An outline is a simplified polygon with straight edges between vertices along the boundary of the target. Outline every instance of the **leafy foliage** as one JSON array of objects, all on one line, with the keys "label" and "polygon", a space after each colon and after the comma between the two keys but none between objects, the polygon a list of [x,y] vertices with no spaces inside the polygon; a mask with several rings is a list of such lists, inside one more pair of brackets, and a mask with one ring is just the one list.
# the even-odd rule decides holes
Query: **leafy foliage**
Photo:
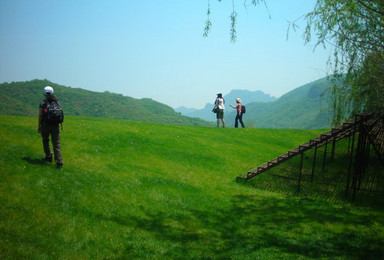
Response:
[{"label": "leafy foliage", "polygon": [[[334,124],[339,124],[346,119],[350,118],[356,113],[368,111],[376,113],[380,113],[384,108],[384,77],[381,77],[384,73],[384,0],[317,0],[313,11],[308,13],[305,17],[307,24],[304,34],[305,42],[309,43],[315,38],[316,46],[333,47],[333,57],[329,57],[329,64],[334,70],[332,75],[338,75],[337,84],[342,80],[344,85],[331,89],[332,99],[333,120]],[[231,41],[236,41],[236,16],[231,15]],[[266,1],[260,0],[252,0],[249,5],[256,6],[263,2],[267,10]],[[209,6],[208,18],[209,26],[204,35],[207,36],[211,26],[209,15],[211,10]],[[296,24],[290,22],[287,30],[296,29]],[[233,6],[232,15],[235,11],[234,6],[235,0],[232,0]],[[249,1],[244,1],[245,7]]]},{"label": "leafy foliage", "polygon": [[[312,40],[314,33],[316,37],[317,45],[330,45],[334,47],[334,66],[335,74],[339,74],[344,80],[344,87],[334,89],[334,101],[335,121],[341,121],[357,112],[369,111],[378,112],[384,108],[384,104],[382,101],[384,97],[384,80],[382,76],[384,72],[384,2],[380,0],[318,0],[313,11],[306,15],[307,25],[305,36],[306,43]],[[345,72],[347,76],[344,77]]]},{"label": "leafy foliage", "polygon": [[38,106],[41,100],[44,99],[42,92],[43,87],[49,85],[53,87],[56,95],[62,105],[65,115],[70,115],[112,118],[151,122],[166,123],[184,125],[211,126],[211,124],[198,118],[189,118],[177,113],[170,107],[148,98],[140,99],[140,100],[118,94],[107,92],[101,93],[67,87],[53,83],[47,80],[31,80],[33,81],[5,83],[0,84],[0,114],[7,115],[30,116],[38,116]]},{"label": "leafy foliage", "polygon": [[[237,38],[236,24],[237,22],[237,14],[235,4],[236,0],[232,0],[232,11],[229,17],[230,19],[230,40],[232,43],[236,42]],[[208,36],[212,26],[212,23],[210,19],[211,9],[210,4],[210,0],[208,0],[207,17],[205,24],[203,36],[206,37]],[[245,8],[250,5],[256,6],[262,3],[265,5],[266,9],[268,9],[267,4],[265,0],[253,0],[249,1],[245,0],[243,4]],[[217,1],[221,2],[221,0]]]}]

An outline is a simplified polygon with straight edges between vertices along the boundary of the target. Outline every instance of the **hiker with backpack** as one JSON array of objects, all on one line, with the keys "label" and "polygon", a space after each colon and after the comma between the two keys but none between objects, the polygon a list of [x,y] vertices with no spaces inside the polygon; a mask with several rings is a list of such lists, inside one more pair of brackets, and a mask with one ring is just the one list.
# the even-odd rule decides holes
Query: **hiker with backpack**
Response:
[{"label": "hiker with backpack", "polygon": [[225,125],[224,117],[224,113],[225,105],[224,107],[225,101],[223,97],[222,98],[222,93],[218,93],[214,105],[213,112],[216,113],[217,123],[217,127],[219,127],[220,123],[220,119],[222,123],[222,126],[224,129]]},{"label": "hiker with backpack", "polygon": [[61,169],[63,165],[61,148],[60,141],[60,127],[59,125],[63,123],[64,115],[60,104],[57,99],[54,95],[54,91],[52,87],[46,86],[43,91],[45,96],[45,100],[41,101],[39,107],[38,128],[38,132],[41,133],[45,157],[43,157],[43,161],[52,163],[52,153],[50,147],[49,141],[49,137],[51,137],[53,146],[54,156],[57,168]]},{"label": "hiker with backpack", "polygon": [[237,112],[235,120],[235,128],[238,128],[238,122],[239,120],[242,127],[243,128],[245,128],[244,124],[242,120],[242,117],[245,112],[245,105],[244,107],[241,103],[241,99],[239,98],[236,99],[237,106],[230,105],[232,108],[237,109]]}]

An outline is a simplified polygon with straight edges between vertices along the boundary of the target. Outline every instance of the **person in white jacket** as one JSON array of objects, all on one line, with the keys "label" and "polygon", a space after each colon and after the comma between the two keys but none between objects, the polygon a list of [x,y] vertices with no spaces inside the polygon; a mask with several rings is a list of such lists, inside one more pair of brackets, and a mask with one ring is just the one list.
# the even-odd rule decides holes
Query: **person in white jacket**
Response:
[{"label": "person in white jacket", "polygon": [[221,126],[220,125],[220,121],[221,119],[223,129],[225,126],[224,115],[225,105],[225,101],[223,97],[222,98],[222,93],[218,93],[215,102],[215,108],[217,108],[216,116],[217,120],[217,127]]}]

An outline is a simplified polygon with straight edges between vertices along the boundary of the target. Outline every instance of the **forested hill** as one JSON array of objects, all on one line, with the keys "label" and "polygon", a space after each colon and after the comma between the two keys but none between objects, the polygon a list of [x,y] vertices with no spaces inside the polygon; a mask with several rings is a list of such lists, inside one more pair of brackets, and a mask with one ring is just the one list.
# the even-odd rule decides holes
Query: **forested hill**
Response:
[{"label": "forested hill", "polygon": [[[277,101],[266,103],[252,103],[247,105],[247,112],[243,118],[249,126],[255,125],[256,127],[265,128],[282,128],[305,129],[323,129],[331,127],[331,121],[332,113],[329,109],[330,95],[329,88],[337,82],[326,77],[297,88],[282,96]],[[235,115],[233,110],[232,113],[227,114],[226,120],[232,120],[232,122]]]},{"label": "forested hill", "polygon": [[[233,127],[237,111],[231,108],[229,104],[235,105],[235,98],[238,97],[242,99],[247,111],[243,118],[246,127],[250,128],[254,127],[261,128],[290,129],[326,129],[331,127],[333,113],[330,109],[331,94],[330,91],[331,86],[339,85],[336,78],[329,76],[309,83],[299,87],[289,92],[277,99],[260,91],[252,92],[245,90],[234,90],[224,97],[226,101],[225,119],[227,127]],[[211,111],[213,107],[212,103],[199,110],[183,108],[175,109],[187,116],[194,116],[209,121],[216,121],[215,115]]]},{"label": "forested hill", "polygon": [[7,115],[34,116],[38,116],[38,106],[41,100],[44,99],[43,92],[43,88],[48,85],[53,87],[56,95],[60,102],[66,115],[71,115],[124,119],[138,121],[200,126],[211,126],[212,123],[207,122],[201,119],[187,117],[177,113],[170,107],[148,98],[138,99],[108,92],[95,92],[77,88],[73,88],[60,85],[51,82],[47,80],[31,80],[33,81],[5,83],[0,84],[0,114]]}]

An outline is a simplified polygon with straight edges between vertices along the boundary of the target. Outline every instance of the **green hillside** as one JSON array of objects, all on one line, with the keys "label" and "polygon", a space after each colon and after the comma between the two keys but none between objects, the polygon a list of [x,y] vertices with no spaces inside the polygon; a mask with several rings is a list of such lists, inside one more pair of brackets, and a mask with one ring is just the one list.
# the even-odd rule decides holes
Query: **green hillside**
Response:
[{"label": "green hillside", "polygon": [[[246,105],[247,113],[244,115],[243,120],[248,123],[248,126],[254,126],[262,128],[291,129],[323,129],[331,127],[331,115],[329,112],[329,97],[326,90],[331,86],[332,82],[326,78],[321,79],[300,87],[284,95],[274,102],[262,103],[251,103]],[[227,113],[226,118],[229,122],[234,121],[235,116],[235,112],[230,109],[231,113]]]},{"label": "green hillside", "polygon": [[71,115],[97,117],[124,119],[147,122],[168,123],[181,125],[210,126],[213,124],[200,119],[187,117],[175,112],[172,108],[168,106],[147,98],[143,99],[136,99],[118,94],[108,92],[100,93],[77,88],[73,88],[67,87],[53,83],[47,80],[31,80],[33,81],[5,83],[0,84],[0,114],[7,115],[38,116],[38,106],[40,102],[44,97],[42,93],[43,88],[48,85],[53,87],[56,95],[64,109],[65,115]]},{"label": "green hillside", "polygon": [[0,116],[0,259],[335,259],[382,259],[384,255],[384,211],[380,209],[294,196],[257,189],[236,183],[236,176],[293,148],[319,135],[321,130],[289,130],[243,129],[196,127],[100,118],[68,116],[62,136],[64,167],[60,171],[52,165],[41,163],[42,149],[41,138],[37,132],[36,117]]}]

